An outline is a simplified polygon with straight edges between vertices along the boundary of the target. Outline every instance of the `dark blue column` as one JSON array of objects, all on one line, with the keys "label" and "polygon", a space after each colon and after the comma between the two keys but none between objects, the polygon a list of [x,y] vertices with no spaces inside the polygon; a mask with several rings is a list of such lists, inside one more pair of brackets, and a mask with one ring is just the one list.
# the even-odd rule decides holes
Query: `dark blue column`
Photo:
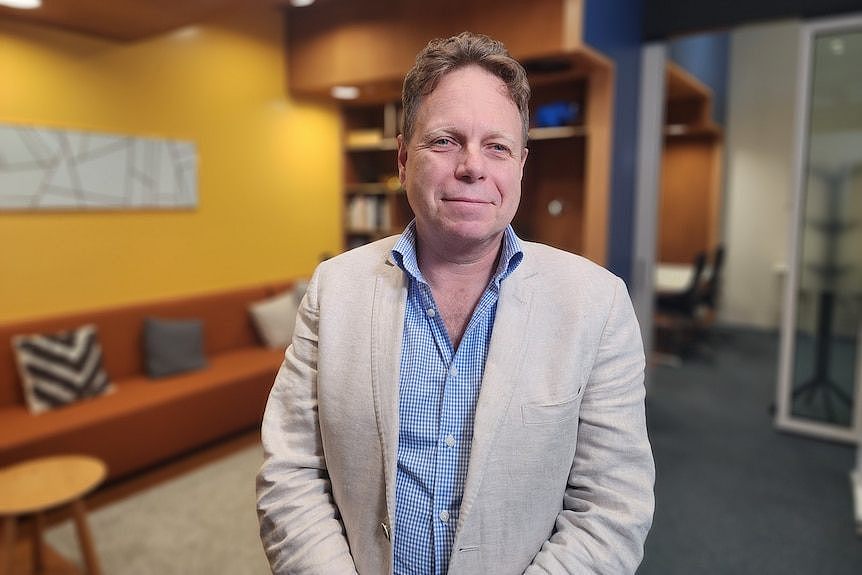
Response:
[{"label": "dark blue column", "polygon": [[643,11],[643,2],[639,0],[586,0],[584,29],[585,43],[614,60],[616,69],[616,80],[614,110],[614,120],[608,254],[607,267],[628,283],[631,277],[635,195],[635,178],[637,159],[637,138],[640,74],[640,57]]},{"label": "dark blue column", "polygon": [[715,32],[675,39],[669,44],[669,58],[712,89],[713,95],[713,120],[724,126],[726,111],[726,94],[728,74],[729,50],[729,36],[727,32]]}]

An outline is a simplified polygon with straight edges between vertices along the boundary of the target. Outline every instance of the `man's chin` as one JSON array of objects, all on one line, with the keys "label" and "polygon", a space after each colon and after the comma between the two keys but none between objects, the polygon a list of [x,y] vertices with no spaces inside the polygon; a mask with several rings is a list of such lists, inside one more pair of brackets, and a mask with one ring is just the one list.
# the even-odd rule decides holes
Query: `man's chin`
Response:
[{"label": "man's chin", "polygon": [[457,222],[449,222],[445,229],[444,236],[448,238],[449,243],[458,243],[468,246],[478,246],[501,237],[503,230],[497,226],[490,225],[486,222],[468,221],[459,221]]}]

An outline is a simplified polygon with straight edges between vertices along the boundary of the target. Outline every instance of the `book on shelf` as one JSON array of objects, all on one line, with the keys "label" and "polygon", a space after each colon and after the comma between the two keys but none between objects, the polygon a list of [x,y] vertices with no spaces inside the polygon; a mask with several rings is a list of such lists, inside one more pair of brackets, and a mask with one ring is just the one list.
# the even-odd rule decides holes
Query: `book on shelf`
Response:
[{"label": "book on shelf", "polygon": [[355,196],[350,198],[347,211],[348,225],[349,229],[353,231],[379,232],[388,230],[391,226],[391,217],[388,202],[385,196]]},{"label": "book on shelf", "polygon": [[346,145],[349,147],[358,147],[375,146],[380,145],[383,140],[383,132],[379,129],[355,129],[347,132],[346,137]]}]

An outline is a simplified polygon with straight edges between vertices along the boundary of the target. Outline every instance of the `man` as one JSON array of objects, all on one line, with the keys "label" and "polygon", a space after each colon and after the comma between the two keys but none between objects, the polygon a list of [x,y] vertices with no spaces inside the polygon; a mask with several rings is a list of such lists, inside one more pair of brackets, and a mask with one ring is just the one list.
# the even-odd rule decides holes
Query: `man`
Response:
[{"label": "man", "polygon": [[364,246],[322,263],[314,274],[298,315],[295,337],[273,387],[263,424],[264,463],[258,478],[258,506],[262,539],[274,573],[381,574],[633,573],[640,561],[653,510],[654,467],[645,428],[642,348],[639,331],[624,284],[606,271],[578,256],[518,239],[509,225],[517,209],[526,152],[529,88],[524,71],[499,42],[465,32],[453,38],[433,41],[419,54],[403,85],[403,130],[398,139],[397,166],[415,218],[402,235]]}]

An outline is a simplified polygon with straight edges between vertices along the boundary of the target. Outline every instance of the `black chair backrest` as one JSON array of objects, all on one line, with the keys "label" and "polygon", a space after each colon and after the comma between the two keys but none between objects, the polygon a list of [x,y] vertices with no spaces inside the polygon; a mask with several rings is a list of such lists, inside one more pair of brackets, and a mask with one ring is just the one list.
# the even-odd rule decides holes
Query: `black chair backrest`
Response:
[{"label": "black chair backrest", "polygon": [[713,255],[712,268],[708,278],[704,283],[701,292],[701,303],[711,308],[715,308],[717,304],[722,269],[723,267],[725,252],[723,245],[718,245],[715,250]]},{"label": "black chair backrest", "polygon": [[702,278],[706,263],[707,257],[706,252],[698,252],[695,256],[693,264],[693,272],[689,286],[685,290],[686,294],[693,297],[697,295],[700,290],[702,282]]},{"label": "black chair backrest", "polygon": [[656,308],[658,312],[669,313],[677,315],[692,316],[701,302],[702,278],[706,264],[707,258],[706,252],[698,252],[693,259],[691,278],[688,285],[682,290],[677,292],[658,294],[656,301]]}]

